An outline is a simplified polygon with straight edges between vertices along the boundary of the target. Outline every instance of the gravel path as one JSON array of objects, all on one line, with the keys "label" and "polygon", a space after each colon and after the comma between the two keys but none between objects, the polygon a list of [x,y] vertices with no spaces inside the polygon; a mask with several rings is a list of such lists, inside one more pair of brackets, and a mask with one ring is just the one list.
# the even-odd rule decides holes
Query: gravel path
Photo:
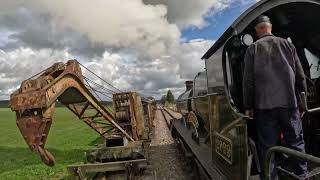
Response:
[{"label": "gravel path", "polygon": [[179,148],[172,137],[171,138],[171,133],[164,119],[160,110],[156,110],[156,116],[154,122],[155,126],[153,138],[150,147],[148,155],[149,157],[148,161],[149,163],[148,167],[141,177],[137,178],[142,180],[189,180],[194,179],[190,175],[191,170],[186,163],[186,161],[183,156],[179,150]]},{"label": "gravel path", "polygon": [[174,144],[175,143],[173,137],[172,139],[171,133],[164,119],[160,110],[157,110],[154,122],[155,127],[154,132],[153,138],[151,142],[150,146],[157,146]]}]

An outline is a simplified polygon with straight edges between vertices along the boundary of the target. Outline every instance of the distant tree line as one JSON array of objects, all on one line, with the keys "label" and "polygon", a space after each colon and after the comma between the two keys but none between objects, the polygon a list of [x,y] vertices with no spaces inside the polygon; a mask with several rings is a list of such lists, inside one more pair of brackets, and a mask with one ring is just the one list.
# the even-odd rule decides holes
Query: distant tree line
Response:
[{"label": "distant tree line", "polygon": [[8,108],[9,106],[9,100],[4,100],[0,101],[0,108]]},{"label": "distant tree line", "polygon": [[164,95],[160,98],[162,99],[160,100],[162,104],[165,104],[166,102],[172,104],[176,103],[175,102],[175,98],[172,92],[170,91],[172,90],[168,90],[166,95]]},{"label": "distant tree line", "polygon": [[[0,102],[0,108],[9,108],[9,102],[10,104],[9,100],[3,100],[1,101]],[[106,106],[111,106],[112,104],[112,102],[110,101],[103,101],[100,103]],[[66,107],[63,105],[58,101],[56,101],[55,107]]]}]

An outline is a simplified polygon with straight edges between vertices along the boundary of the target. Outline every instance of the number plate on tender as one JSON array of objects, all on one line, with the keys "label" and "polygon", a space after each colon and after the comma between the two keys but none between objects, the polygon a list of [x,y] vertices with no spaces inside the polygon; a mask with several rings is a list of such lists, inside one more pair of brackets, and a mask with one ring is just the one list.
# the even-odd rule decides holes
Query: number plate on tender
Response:
[{"label": "number plate on tender", "polygon": [[234,163],[233,162],[233,154],[232,141],[228,138],[217,133],[215,135],[215,150],[218,155],[219,155],[226,161],[230,164]]}]

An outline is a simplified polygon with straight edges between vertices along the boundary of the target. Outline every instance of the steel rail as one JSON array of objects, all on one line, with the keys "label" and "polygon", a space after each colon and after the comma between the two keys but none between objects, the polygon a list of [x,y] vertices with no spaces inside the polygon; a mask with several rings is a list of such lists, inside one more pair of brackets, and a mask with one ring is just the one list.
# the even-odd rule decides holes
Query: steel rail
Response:
[{"label": "steel rail", "polygon": [[209,93],[211,94],[207,94],[202,96],[194,96],[189,98],[183,99],[179,99],[175,102],[184,102],[182,101],[197,99],[202,98],[206,98],[213,95],[219,95],[222,93]]},{"label": "steel rail", "polygon": [[177,118],[172,115],[172,113],[170,113],[164,106],[163,109],[166,113],[167,111],[167,113],[172,119],[176,120]]},{"label": "steel rail", "polygon": [[176,136],[175,139],[177,139],[181,144],[183,148],[187,151],[186,157],[190,158],[194,161],[192,162],[197,164],[198,172],[199,173],[205,178],[203,179],[211,179],[214,177],[218,178],[220,180],[224,179],[221,175],[222,173],[215,167],[210,163],[208,164],[209,161],[205,160],[207,158],[211,159],[211,152],[210,150],[209,152],[207,148],[200,148],[198,144],[192,139],[190,132],[186,126],[182,125],[178,118],[175,118],[169,110],[163,107],[162,106],[160,110],[161,110],[165,112],[171,117],[173,121],[171,123],[171,129],[170,127],[171,132],[175,132]]},{"label": "steel rail", "polygon": [[[163,116],[166,123],[169,129],[171,128],[170,125],[171,124],[167,121],[169,121],[165,115],[163,107],[162,107],[159,109],[162,115]],[[168,114],[168,113],[167,112],[167,114]],[[170,114],[169,115],[170,117]]]}]

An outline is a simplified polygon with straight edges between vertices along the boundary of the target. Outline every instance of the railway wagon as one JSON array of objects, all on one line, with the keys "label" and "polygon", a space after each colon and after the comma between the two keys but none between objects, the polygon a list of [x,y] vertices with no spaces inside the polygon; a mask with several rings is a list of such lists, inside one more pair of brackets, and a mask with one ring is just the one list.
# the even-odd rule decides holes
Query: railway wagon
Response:
[{"label": "railway wagon", "polygon": [[[309,173],[306,179],[320,179],[319,170],[320,142],[320,47],[320,25],[315,18],[320,16],[320,0],[261,0],[246,11],[234,22],[202,57],[205,63],[205,71],[198,74],[193,81],[193,86],[188,88],[177,100],[178,109],[185,117],[182,123],[178,121],[172,122],[173,133],[182,143],[187,154],[191,154],[203,179],[220,179],[241,180],[257,178],[260,170],[256,147],[257,141],[255,129],[255,121],[244,115],[242,91],[242,83],[244,67],[244,57],[246,50],[256,39],[253,22],[261,14],[269,16],[273,24],[273,34],[286,39],[295,45],[300,60],[306,75],[308,90],[305,94],[305,106],[309,109],[303,119],[303,124],[307,153],[303,153],[279,146],[272,148],[268,153],[266,163],[266,177],[270,178],[269,166],[271,157],[275,155],[283,157],[290,157],[306,159],[309,163]],[[300,179],[285,167],[285,163],[280,162],[278,167],[280,178],[293,179]],[[285,161],[287,159],[279,158]]]}]

